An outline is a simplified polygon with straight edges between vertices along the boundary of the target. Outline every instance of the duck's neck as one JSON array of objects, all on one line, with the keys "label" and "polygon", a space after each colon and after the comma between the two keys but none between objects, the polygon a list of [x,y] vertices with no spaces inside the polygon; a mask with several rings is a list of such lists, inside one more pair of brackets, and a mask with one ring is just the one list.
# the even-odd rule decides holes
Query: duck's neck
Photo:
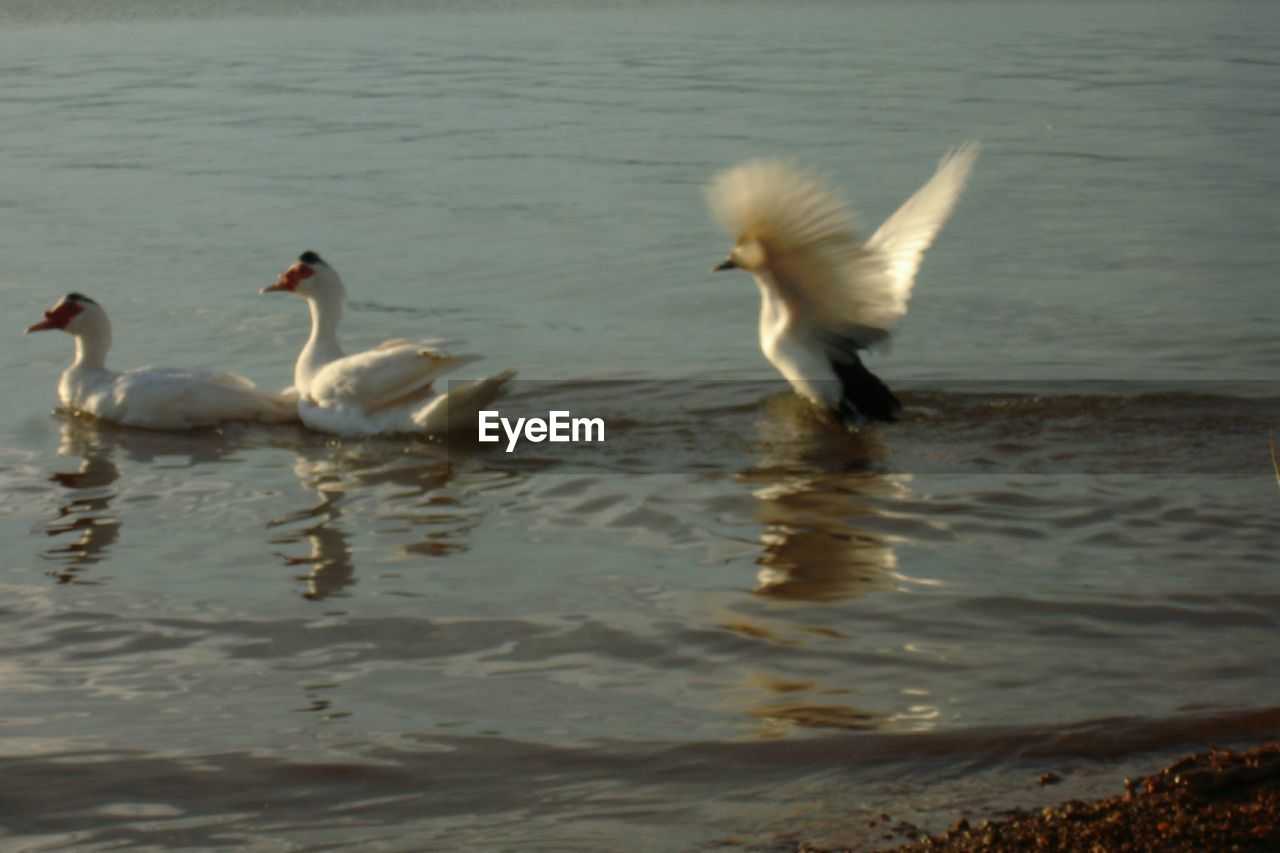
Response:
[{"label": "duck's neck", "polygon": [[307,394],[311,379],[317,371],[335,359],[344,357],[337,338],[337,328],[343,315],[345,294],[341,287],[332,290],[313,295],[307,299],[312,318],[311,334],[295,366],[295,387],[300,394]]},{"label": "duck's neck", "polygon": [[777,334],[782,332],[791,322],[793,318],[791,307],[775,283],[759,274],[753,276],[757,284],[761,297],[760,330],[763,337],[766,333]]},{"label": "duck's neck", "polygon": [[109,322],[103,317],[75,335],[76,347],[76,355],[71,370],[106,370],[106,356],[111,343],[111,330]]}]

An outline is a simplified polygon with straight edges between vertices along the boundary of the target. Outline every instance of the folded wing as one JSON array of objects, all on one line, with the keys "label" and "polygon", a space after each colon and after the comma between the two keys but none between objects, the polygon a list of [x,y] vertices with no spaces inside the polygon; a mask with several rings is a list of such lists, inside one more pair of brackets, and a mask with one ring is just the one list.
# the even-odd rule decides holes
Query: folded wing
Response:
[{"label": "folded wing", "polygon": [[358,407],[368,414],[373,414],[393,406],[405,405],[428,396],[436,379],[475,360],[476,356],[450,356],[437,353],[426,347],[401,341],[390,341],[374,349],[335,360],[324,367],[314,378],[309,389],[309,396],[319,405],[334,405]]},{"label": "folded wing", "polygon": [[143,368],[120,374],[110,385],[100,388],[84,406],[87,411],[129,425],[157,428],[176,428],[210,425],[237,420],[265,422],[284,422],[297,420],[296,399],[288,394],[260,390],[249,380],[236,374],[166,368]]}]

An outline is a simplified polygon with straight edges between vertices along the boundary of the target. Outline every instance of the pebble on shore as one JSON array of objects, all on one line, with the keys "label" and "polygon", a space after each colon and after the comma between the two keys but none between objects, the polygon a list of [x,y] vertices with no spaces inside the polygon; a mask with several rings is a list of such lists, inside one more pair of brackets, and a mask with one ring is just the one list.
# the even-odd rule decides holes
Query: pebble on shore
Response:
[{"label": "pebble on shore", "polygon": [[[1073,800],[1037,811],[1019,811],[1004,819],[975,823],[961,819],[945,834],[924,837],[891,849],[896,853],[921,853],[925,851],[1024,851],[1047,850],[1098,851],[1238,851],[1280,849],[1280,742],[1244,751],[1214,750],[1183,759],[1150,776],[1135,781],[1126,779],[1124,792],[1094,803]],[[817,853],[815,848],[800,846],[801,853]]]}]

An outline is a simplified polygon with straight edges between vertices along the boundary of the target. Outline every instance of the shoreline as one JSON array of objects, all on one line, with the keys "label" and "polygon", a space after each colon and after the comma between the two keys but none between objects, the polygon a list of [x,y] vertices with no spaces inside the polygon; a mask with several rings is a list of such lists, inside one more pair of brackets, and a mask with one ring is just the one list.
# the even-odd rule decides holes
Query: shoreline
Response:
[{"label": "shoreline", "polygon": [[[1216,749],[1187,756],[1146,777],[1123,780],[1121,793],[1091,801],[1072,799],[1038,809],[1014,809],[1005,817],[971,823],[960,817],[948,832],[932,835],[918,834],[914,827],[885,824],[886,834],[872,849],[894,853],[921,853],[925,851],[1021,851],[1030,850],[1167,851],[1280,850],[1280,742],[1240,750]],[[856,848],[822,848],[801,844],[797,853],[828,853]],[[1050,774],[1041,783],[1050,784],[1058,780]]]}]

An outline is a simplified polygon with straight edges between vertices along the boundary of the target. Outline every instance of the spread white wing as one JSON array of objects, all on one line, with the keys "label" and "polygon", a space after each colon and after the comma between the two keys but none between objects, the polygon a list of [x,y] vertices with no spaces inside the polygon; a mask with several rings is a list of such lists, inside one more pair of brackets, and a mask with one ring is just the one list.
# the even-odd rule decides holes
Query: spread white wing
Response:
[{"label": "spread white wing", "polygon": [[854,211],[821,177],[786,160],[752,160],[717,175],[705,192],[712,214],[731,238],[756,241],[763,250],[764,267],[755,271],[766,284],[775,288],[797,322],[864,346],[880,341],[907,311],[907,304],[921,257],[954,207],[979,151],[977,143],[970,143],[945,156],[934,176],[864,243],[860,240]]},{"label": "spread white wing", "polygon": [[955,207],[980,152],[980,143],[972,142],[958,147],[943,157],[933,177],[880,226],[866,243],[866,248],[877,256],[884,266],[894,298],[904,314],[924,251],[928,248]]}]

